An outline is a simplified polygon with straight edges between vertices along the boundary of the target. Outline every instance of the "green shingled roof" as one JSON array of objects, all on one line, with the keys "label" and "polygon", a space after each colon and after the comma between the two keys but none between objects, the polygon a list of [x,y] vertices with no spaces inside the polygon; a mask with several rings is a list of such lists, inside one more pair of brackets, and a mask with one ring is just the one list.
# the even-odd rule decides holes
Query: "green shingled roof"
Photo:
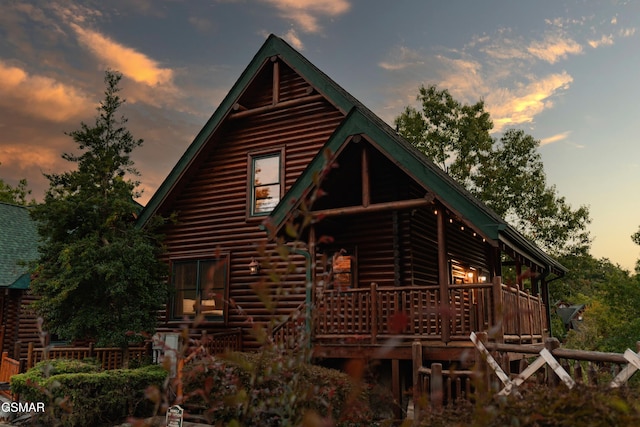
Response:
[{"label": "green shingled roof", "polygon": [[38,254],[38,234],[35,224],[30,217],[28,208],[0,202],[0,288],[8,288],[27,289],[29,282],[29,277],[26,267],[20,262],[35,260]]}]

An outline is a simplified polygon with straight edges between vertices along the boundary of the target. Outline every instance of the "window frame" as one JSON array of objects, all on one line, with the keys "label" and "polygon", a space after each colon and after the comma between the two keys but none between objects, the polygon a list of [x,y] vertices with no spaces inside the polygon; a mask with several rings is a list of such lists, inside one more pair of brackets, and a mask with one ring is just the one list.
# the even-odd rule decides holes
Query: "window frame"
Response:
[{"label": "window frame", "polygon": [[[174,257],[171,260],[171,276],[170,280],[172,292],[168,309],[168,318],[172,321],[180,321],[186,318],[193,319],[202,314],[207,321],[211,322],[227,324],[229,306],[228,301],[230,277],[230,253],[220,253],[213,256],[209,255]],[[195,288],[197,301],[202,301],[202,263],[213,262],[216,267],[220,266],[224,267],[224,275],[222,288],[214,287],[213,290],[217,290],[222,289],[221,308],[222,314],[207,314],[197,310],[193,313],[178,313],[178,307],[177,302],[181,300],[184,305],[184,297],[179,298],[180,291],[176,279],[176,266],[183,264],[195,263],[197,288]],[[191,289],[181,288],[184,290],[193,290]]]},{"label": "window frame", "polygon": [[279,182],[271,184],[263,184],[266,185],[278,185],[279,192],[278,199],[278,203],[283,199],[284,193],[285,167],[285,150],[283,146],[276,148],[271,148],[267,150],[262,150],[249,152],[247,156],[247,191],[246,214],[247,218],[263,218],[271,214],[272,210],[261,212],[256,212],[256,201],[255,192],[256,188],[255,181],[255,162],[261,159],[273,157],[277,157],[279,161],[279,167],[278,174]]}]

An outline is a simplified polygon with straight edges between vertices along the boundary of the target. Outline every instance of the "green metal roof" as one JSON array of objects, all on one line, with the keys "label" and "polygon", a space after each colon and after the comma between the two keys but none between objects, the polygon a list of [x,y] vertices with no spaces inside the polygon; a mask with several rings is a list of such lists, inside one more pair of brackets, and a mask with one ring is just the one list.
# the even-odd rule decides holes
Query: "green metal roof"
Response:
[{"label": "green metal roof", "polygon": [[27,207],[4,203],[0,202],[0,288],[27,289],[29,284],[29,275],[25,266],[20,263],[35,260],[38,255],[38,235],[35,223],[31,219]]},{"label": "green metal roof", "polygon": [[146,206],[137,223],[142,226],[155,214],[191,164],[267,61],[276,55],[300,75],[332,104],[348,115],[325,145],[270,215],[270,220],[276,226],[281,225],[295,204],[313,184],[313,177],[323,168],[325,160],[323,153],[327,150],[334,153],[350,140],[351,135],[365,134],[385,154],[407,173],[431,191],[449,207],[492,239],[503,242],[539,264],[560,273],[567,271],[564,267],[522,235],[455,181],[397,133],[387,124],[284,41],[271,34],[224,99]]}]

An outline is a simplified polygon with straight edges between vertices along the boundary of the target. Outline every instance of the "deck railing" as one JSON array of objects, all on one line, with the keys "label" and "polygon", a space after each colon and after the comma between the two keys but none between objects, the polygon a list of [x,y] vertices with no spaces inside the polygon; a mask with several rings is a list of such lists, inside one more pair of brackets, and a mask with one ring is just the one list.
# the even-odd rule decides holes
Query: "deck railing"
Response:
[{"label": "deck railing", "polygon": [[503,322],[503,329],[504,341],[518,343],[527,343],[542,342],[547,326],[547,314],[546,307],[540,295],[535,296],[528,292],[524,291],[518,286],[512,287],[513,286],[502,285],[502,301],[504,309]]},{"label": "deck railing", "polygon": [[[26,369],[29,369],[42,360],[61,359],[67,359],[82,360],[88,358],[95,358],[103,369],[108,370],[122,368],[125,355],[123,351],[120,347],[95,347],[92,345],[85,347],[69,347],[65,346],[55,347],[35,348],[34,343],[29,343]],[[143,362],[151,356],[150,345],[142,345],[144,346],[129,347],[127,356],[130,362],[135,361]]]},{"label": "deck railing", "polygon": [[200,339],[200,343],[206,350],[207,354],[214,355],[222,354],[228,351],[242,351],[243,348],[242,343],[242,328],[232,328],[227,330],[223,331],[206,334],[203,334]]},{"label": "deck railing", "polygon": [[[20,361],[13,359],[8,356],[8,352],[2,352],[2,355],[0,363],[0,384],[8,384],[12,376],[20,373],[21,367]],[[0,388],[0,395],[1,395],[7,398],[12,398],[11,391],[5,387]]]},{"label": "deck railing", "polygon": [[[522,342],[532,342],[542,340],[547,324],[545,307],[541,298],[503,284],[498,279],[493,283],[482,283],[449,285],[447,298],[442,300],[440,286],[379,287],[374,283],[365,288],[321,290],[316,296],[313,314],[313,338],[317,341],[331,342],[376,344],[378,340],[392,337],[410,341],[417,339],[447,342],[454,340],[467,340],[471,332],[487,331],[502,323],[501,333],[497,334],[498,340]],[[448,327],[442,328],[447,321]]]}]

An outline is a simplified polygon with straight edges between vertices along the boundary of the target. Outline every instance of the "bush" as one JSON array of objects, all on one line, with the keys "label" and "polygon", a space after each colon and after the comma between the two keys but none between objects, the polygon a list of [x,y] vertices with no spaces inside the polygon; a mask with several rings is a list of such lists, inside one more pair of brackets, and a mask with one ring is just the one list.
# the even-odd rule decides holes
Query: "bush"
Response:
[{"label": "bush", "polygon": [[267,426],[299,425],[305,417],[330,418],[347,426],[370,425],[370,413],[365,392],[352,382],[348,375],[336,370],[299,362],[295,357],[275,352],[264,351],[259,353],[233,353],[222,358],[209,356],[193,361],[184,367],[182,380],[185,397],[184,405],[190,410],[200,412],[212,423],[228,423],[234,420],[246,426],[258,425]]},{"label": "bush", "polygon": [[613,389],[606,386],[589,386],[578,384],[570,390],[563,386],[552,388],[545,385],[530,385],[519,389],[522,396],[496,396],[484,400],[482,404],[477,403],[461,402],[438,413],[427,413],[420,425],[426,427],[448,427],[452,426],[479,427],[507,426],[536,427],[540,426],[553,427],[573,426],[604,427],[640,425],[640,390],[633,387],[625,387]]},{"label": "bush", "polygon": [[136,369],[125,369],[102,371],[95,364],[69,360],[42,361],[24,374],[13,376],[11,382],[12,392],[20,395],[21,400],[32,402],[45,402],[46,412],[38,415],[38,421],[46,425],[77,426],[96,426],[118,422],[129,416],[137,416],[144,417],[153,415],[154,407],[145,397],[145,390],[150,386],[162,387],[167,375],[166,371],[160,366],[152,365]]}]

